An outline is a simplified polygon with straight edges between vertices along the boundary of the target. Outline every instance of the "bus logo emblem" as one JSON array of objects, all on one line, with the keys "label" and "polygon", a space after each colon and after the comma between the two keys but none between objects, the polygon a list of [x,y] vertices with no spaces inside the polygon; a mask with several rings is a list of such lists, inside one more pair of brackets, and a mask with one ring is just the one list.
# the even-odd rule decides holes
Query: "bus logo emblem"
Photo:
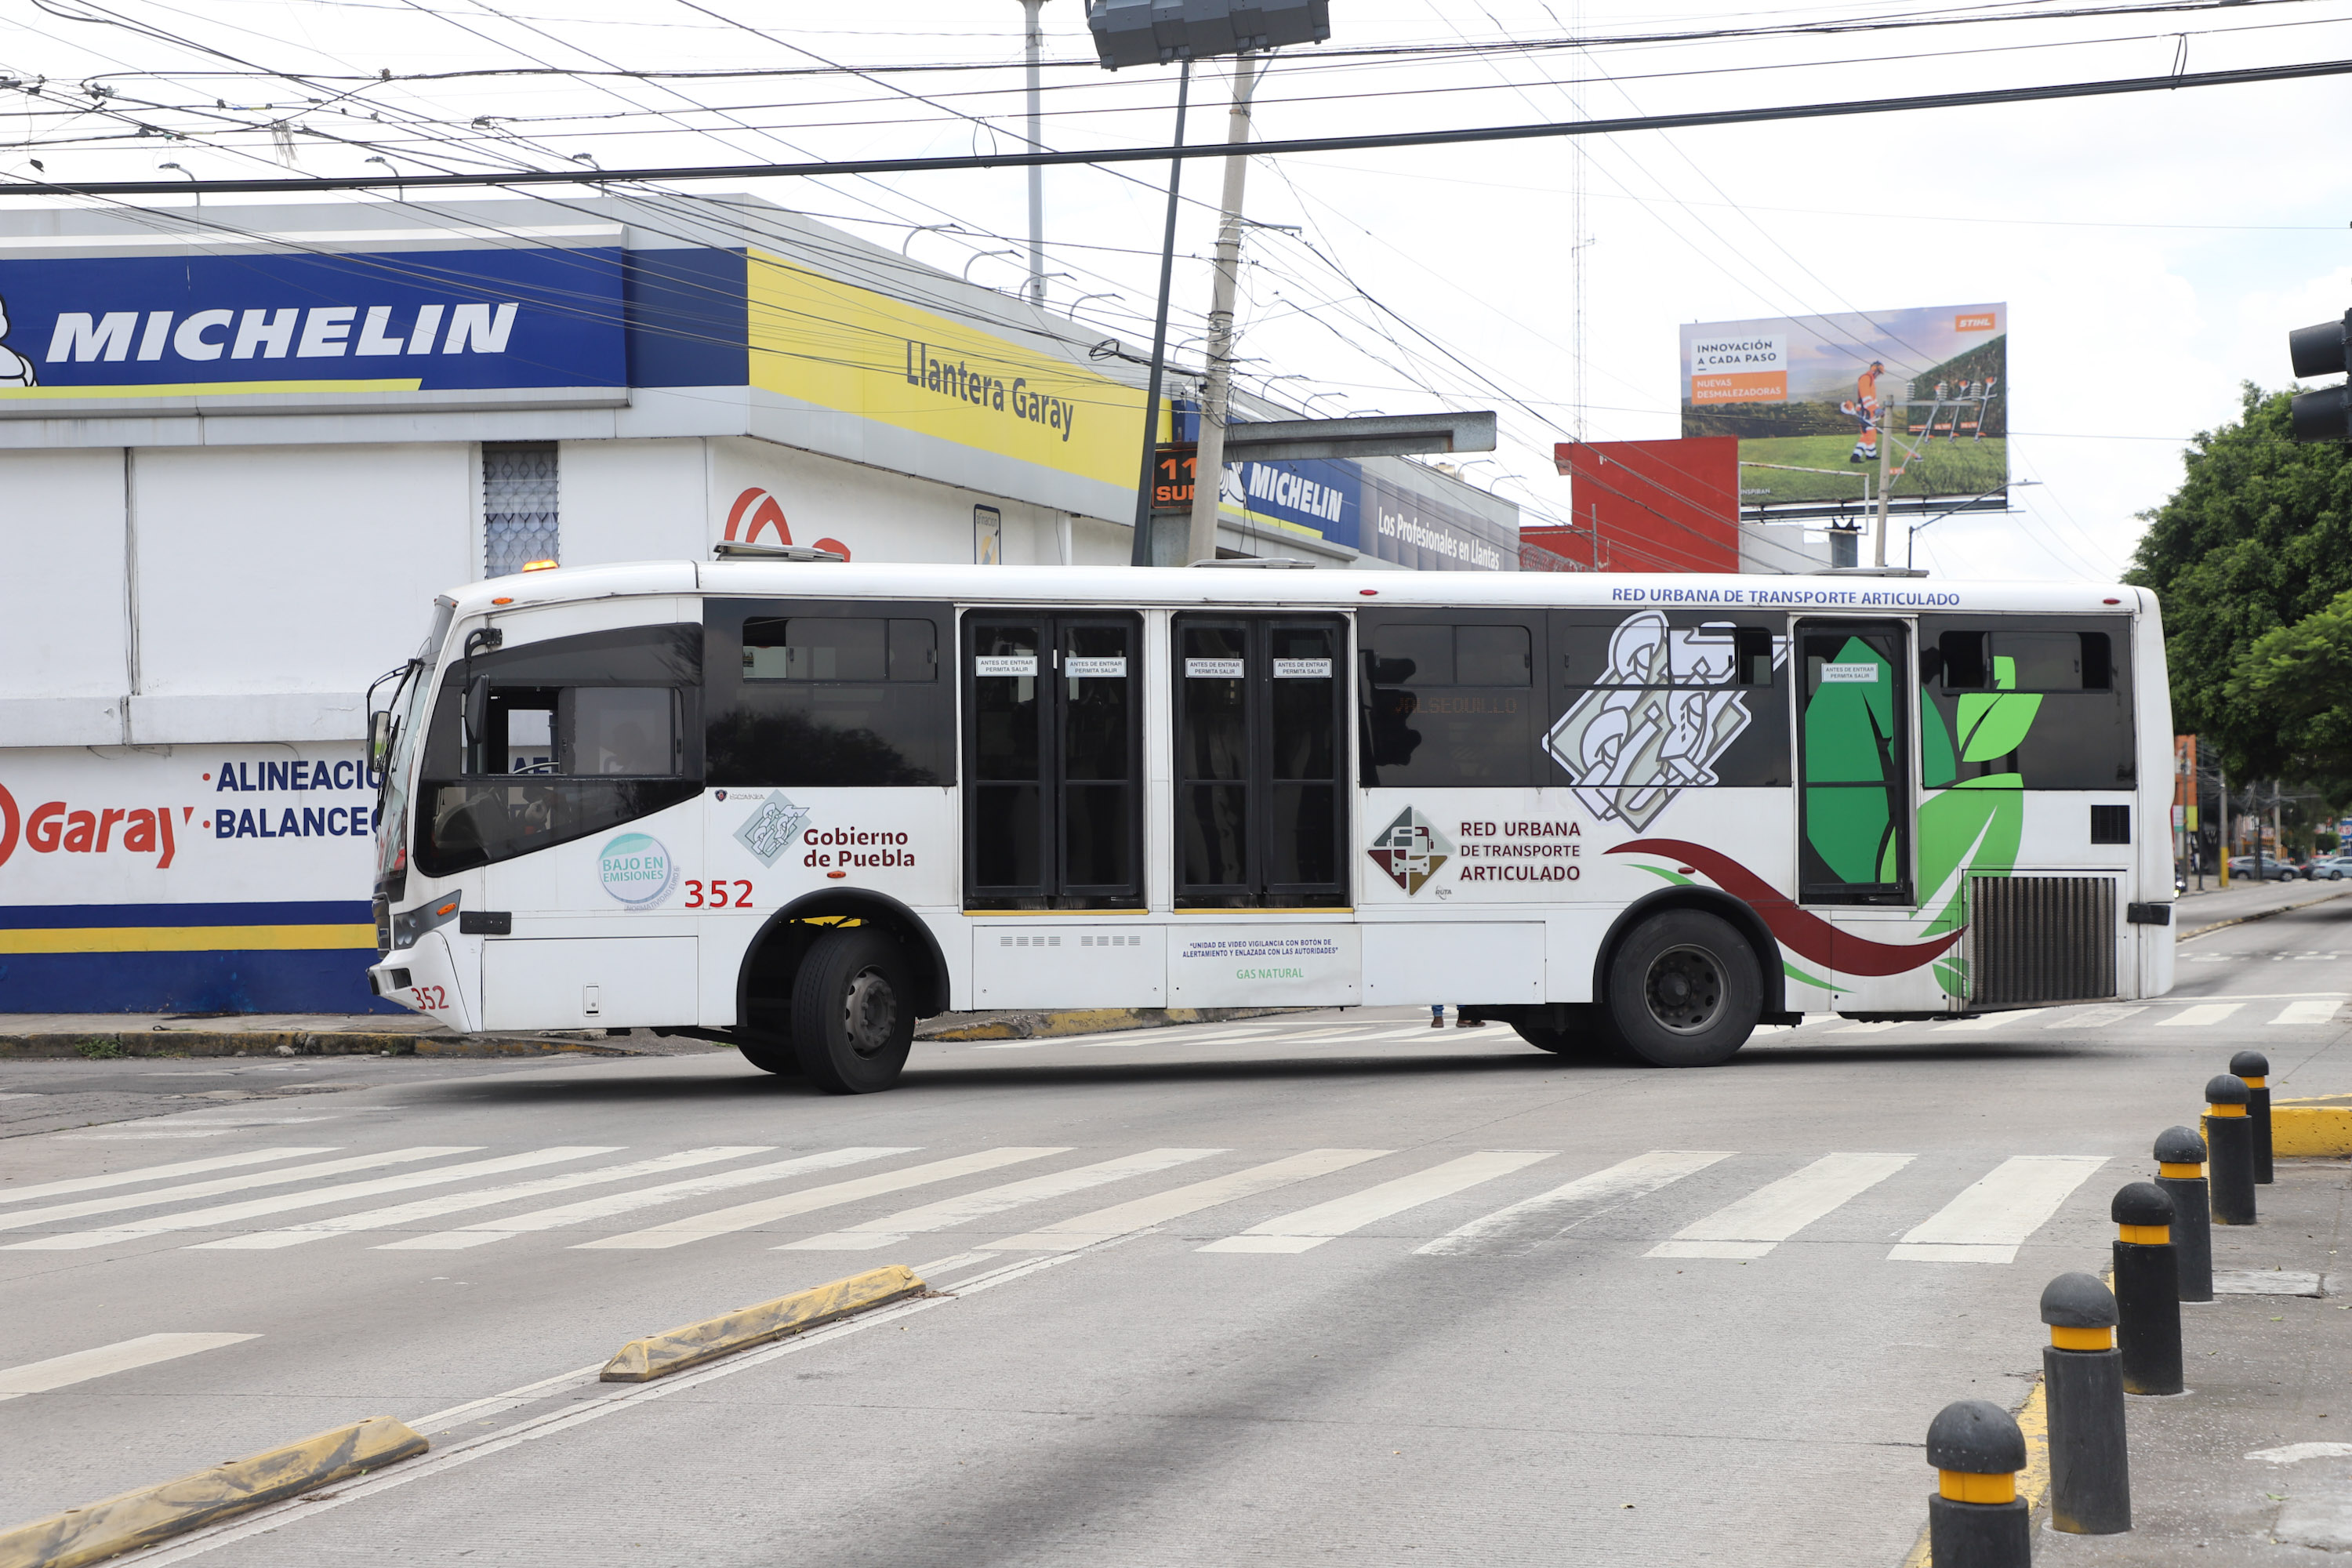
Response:
[{"label": "bus logo emblem", "polygon": [[781,795],[773,795],[735,831],[734,837],[765,866],[772,868],[783,851],[798,837],[810,817],[809,810],[796,805]]},{"label": "bus logo emblem", "polygon": [[[1622,621],[1610,639],[1610,671],[1552,727],[1545,746],[1571,780],[1577,798],[1603,820],[1624,821],[1637,831],[1645,830],[1687,787],[1717,784],[1716,763],[1752,721],[1743,690],[1733,685],[1738,657],[1734,628],[1725,624],[1671,629],[1659,611],[1642,611]],[[1774,637],[1774,665],[1786,658],[1786,639]]]},{"label": "bus logo emblem", "polygon": [[1377,837],[1368,852],[1376,864],[1410,895],[1418,892],[1454,854],[1454,847],[1415,808],[1407,807]]},{"label": "bus logo emblem", "polygon": [[599,874],[604,890],[624,905],[642,908],[658,904],[673,891],[677,882],[677,865],[663,843],[648,835],[632,833],[614,837],[599,851]]}]

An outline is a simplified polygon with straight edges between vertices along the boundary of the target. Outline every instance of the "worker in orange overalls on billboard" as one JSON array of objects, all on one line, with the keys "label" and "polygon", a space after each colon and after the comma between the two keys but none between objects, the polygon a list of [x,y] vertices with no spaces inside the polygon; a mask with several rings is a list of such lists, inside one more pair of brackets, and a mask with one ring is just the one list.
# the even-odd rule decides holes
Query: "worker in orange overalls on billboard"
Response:
[{"label": "worker in orange overalls on billboard", "polygon": [[1855,399],[1841,404],[1841,412],[1862,422],[1862,432],[1849,458],[1850,463],[1876,462],[1879,434],[1880,406],[1876,384],[1884,363],[1874,360],[1857,376]]}]

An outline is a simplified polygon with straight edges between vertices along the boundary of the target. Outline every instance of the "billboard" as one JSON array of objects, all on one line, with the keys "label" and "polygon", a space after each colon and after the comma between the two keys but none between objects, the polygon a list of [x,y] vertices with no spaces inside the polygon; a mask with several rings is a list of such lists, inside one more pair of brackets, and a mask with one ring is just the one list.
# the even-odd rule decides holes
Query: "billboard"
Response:
[{"label": "billboard", "polygon": [[415,395],[480,397],[552,389],[589,389],[619,397],[625,384],[621,252],[610,248],[0,258],[0,416],[175,406],[220,412],[261,406],[318,407],[342,401]]},{"label": "billboard", "polygon": [[1971,500],[1989,506],[2005,505],[2007,413],[2011,389],[2006,365],[2006,306],[1991,303],[1690,324],[1681,328],[1681,430],[1685,437],[1729,437],[1738,439],[1740,503],[1743,510],[1801,509],[1803,515],[1858,510],[1876,499],[1883,452],[1890,508],[1913,510]]}]

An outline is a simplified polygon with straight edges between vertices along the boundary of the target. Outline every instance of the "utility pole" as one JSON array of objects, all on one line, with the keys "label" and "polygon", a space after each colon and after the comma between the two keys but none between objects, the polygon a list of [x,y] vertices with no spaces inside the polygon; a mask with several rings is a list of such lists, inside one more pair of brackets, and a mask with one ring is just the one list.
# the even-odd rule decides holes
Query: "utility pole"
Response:
[{"label": "utility pole", "polygon": [[2221,889],[2226,891],[2230,884],[2230,862],[2234,846],[2231,835],[2231,801],[2225,763],[2218,763],[2217,795],[2220,812],[2219,831],[2219,874],[2218,884]]},{"label": "utility pole", "polygon": [[[1151,506],[1159,458],[1157,447],[1166,353],[1167,322],[1183,159],[1171,158],[1153,341],[1147,378],[1139,483],[1136,497],[1130,564],[1139,566],[1156,565]],[[1188,54],[1181,60],[1173,147],[1182,147],[1193,58]]]},{"label": "utility pole", "polygon": [[[1041,123],[1041,54],[1042,48],[1041,0],[1021,0],[1025,13],[1026,104],[1026,137],[1031,152],[1043,152]],[[1027,171],[1029,279],[1027,295],[1031,304],[1041,307],[1045,303],[1043,195],[1043,165],[1032,164]]]},{"label": "utility pole", "polygon": [[[1187,560],[1215,560],[1234,342],[1234,317],[1242,234],[1242,210],[1248,159],[1235,153],[1225,161],[1220,226],[1213,266],[1213,299],[1208,318],[1207,374],[1199,412],[1192,507]],[[1229,122],[1228,143],[1240,148],[1251,140],[1250,105],[1259,68],[1255,56],[1244,52],[1236,60]]]}]

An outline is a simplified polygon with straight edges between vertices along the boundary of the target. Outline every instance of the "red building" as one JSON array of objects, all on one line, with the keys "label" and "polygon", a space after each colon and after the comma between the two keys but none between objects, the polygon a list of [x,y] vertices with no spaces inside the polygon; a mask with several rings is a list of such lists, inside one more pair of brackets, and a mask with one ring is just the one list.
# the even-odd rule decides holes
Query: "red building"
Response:
[{"label": "red building", "polygon": [[1571,479],[1572,527],[1522,527],[1521,541],[1564,559],[1565,568],[1631,573],[1738,573],[1739,569],[1738,439],[1726,437],[1644,441],[1559,444],[1554,450],[1559,471]]}]

